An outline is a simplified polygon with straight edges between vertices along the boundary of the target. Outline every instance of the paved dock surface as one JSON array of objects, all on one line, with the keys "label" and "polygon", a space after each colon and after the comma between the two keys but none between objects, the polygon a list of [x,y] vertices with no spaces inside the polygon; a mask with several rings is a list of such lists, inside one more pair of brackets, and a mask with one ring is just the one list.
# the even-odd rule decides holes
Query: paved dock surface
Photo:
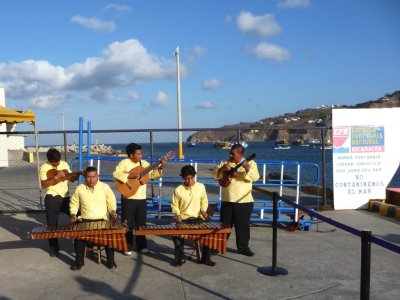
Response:
[{"label": "paved dock surface", "polygon": [[[0,299],[179,299],[359,299],[360,285],[360,254],[361,244],[359,238],[325,223],[314,224],[311,231],[300,231],[290,232],[281,226],[278,231],[278,267],[286,268],[290,274],[280,277],[267,276],[258,272],[257,268],[272,266],[272,227],[267,224],[251,226],[251,248],[256,254],[253,258],[238,254],[235,245],[235,234],[231,235],[228,244],[228,251],[226,255],[217,255],[212,258],[218,265],[212,267],[197,264],[189,259],[181,268],[170,265],[173,259],[173,244],[170,237],[148,237],[149,254],[144,255],[134,252],[131,257],[116,253],[115,258],[118,268],[111,270],[107,269],[104,264],[97,264],[95,257],[91,256],[85,259],[85,266],[79,271],[72,271],[68,268],[74,261],[73,242],[68,239],[60,239],[61,249],[59,257],[51,258],[48,254],[47,240],[29,240],[26,235],[32,228],[40,226],[45,222],[44,214],[38,213],[30,214],[0,214]],[[399,299],[400,255],[373,244],[372,249],[370,299]],[[324,215],[358,229],[371,229],[374,235],[400,246],[400,223],[395,220],[364,211],[325,211]],[[188,257],[193,252],[188,244],[185,250]]]}]

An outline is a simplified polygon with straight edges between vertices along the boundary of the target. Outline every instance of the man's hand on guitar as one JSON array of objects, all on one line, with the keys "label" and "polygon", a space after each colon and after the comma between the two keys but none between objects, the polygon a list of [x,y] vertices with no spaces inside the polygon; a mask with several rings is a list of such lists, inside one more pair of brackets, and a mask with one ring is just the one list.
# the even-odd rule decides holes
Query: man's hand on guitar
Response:
[{"label": "man's hand on guitar", "polygon": [[181,222],[182,220],[182,219],[181,215],[178,215],[175,217],[176,221],[177,222]]},{"label": "man's hand on guitar", "polygon": [[131,171],[130,173],[129,171],[128,179],[140,179],[140,172],[135,171]]},{"label": "man's hand on guitar", "polygon": [[245,160],[242,165],[242,167],[246,170],[244,171],[248,172],[250,168],[250,165],[248,161],[246,160]]}]

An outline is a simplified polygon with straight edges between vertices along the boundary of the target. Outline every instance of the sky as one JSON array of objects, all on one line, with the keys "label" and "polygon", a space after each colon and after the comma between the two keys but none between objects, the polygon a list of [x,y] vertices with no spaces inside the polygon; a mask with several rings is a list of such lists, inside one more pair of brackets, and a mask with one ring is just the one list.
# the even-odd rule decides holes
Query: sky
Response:
[{"label": "sky", "polygon": [[[39,130],[77,130],[79,117],[91,122],[92,129],[136,129],[177,128],[177,58],[179,58],[182,128],[208,128],[243,122],[255,122],[265,118],[323,105],[343,104],[350,105],[376,99],[400,89],[400,1],[394,0],[263,0],[192,0],[94,1],[62,0],[0,0],[0,87],[5,87],[6,107],[22,110],[34,110]],[[18,130],[30,130],[28,125],[19,125]]]}]

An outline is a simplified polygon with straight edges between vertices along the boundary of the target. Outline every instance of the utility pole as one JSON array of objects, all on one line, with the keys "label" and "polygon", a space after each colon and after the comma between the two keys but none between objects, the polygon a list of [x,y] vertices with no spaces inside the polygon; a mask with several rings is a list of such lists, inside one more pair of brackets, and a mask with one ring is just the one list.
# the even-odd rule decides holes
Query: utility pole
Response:
[{"label": "utility pole", "polygon": [[179,46],[177,46],[175,52],[172,54],[174,54],[176,58],[177,78],[177,100],[178,120],[178,156],[179,160],[184,158],[183,152],[182,141],[182,133],[181,128],[182,130],[181,113],[181,109],[180,88],[180,74],[179,53]]}]

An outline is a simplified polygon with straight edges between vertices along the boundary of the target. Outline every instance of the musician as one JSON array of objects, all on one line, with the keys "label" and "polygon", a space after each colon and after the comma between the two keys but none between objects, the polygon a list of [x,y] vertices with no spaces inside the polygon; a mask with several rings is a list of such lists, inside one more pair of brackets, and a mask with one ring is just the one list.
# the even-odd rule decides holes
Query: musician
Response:
[{"label": "musician", "polygon": [[[147,207],[146,198],[147,184],[142,184],[134,195],[127,198],[121,195],[121,200],[122,220],[127,222],[128,226],[128,230],[126,234],[127,242],[132,248],[133,240],[133,229],[139,226],[145,226],[147,217]],[[134,169],[140,166],[144,168],[148,168],[151,165],[146,161],[142,159],[142,149],[141,145],[135,143],[131,143],[126,146],[126,151],[128,158],[123,160],[117,165],[113,175],[115,179],[125,183],[130,179],[140,179],[140,171],[135,171]],[[148,253],[146,237],[144,236],[135,236],[137,251],[143,254]],[[166,163],[166,159],[162,158],[160,167],[149,172],[149,177],[152,179],[159,179],[162,175],[162,168]],[[132,255],[131,251],[123,253],[126,255]]]},{"label": "musician", "polygon": [[[46,193],[44,201],[46,212],[46,220],[48,226],[57,226],[60,212],[62,212],[69,215],[69,204],[68,181],[73,182],[78,178],[79,173],[71,173],[69,165],[65,161],[61,160],[61,155],[59,151],[51,147],[47,152],[47,162],[40,167],[39,175],[42,187],[46,189]],[[50,248],[49,253],[51,257],[58,255],[59,249],[59,245],[57,237],[48,240]],[[47,177],[49,173],[54,173],[51,177]],[[54,172],[50,171],[54,169]]]},{"label": "musician", "polygon": [[224,225],[235,226],[236,240],[236,245],[239,253],[248,256],[253,256],[254,254],[249,247],[250,233],[250,217],[253,209],[254,201],[252,194],[252,182],[256,181],[260,177],[256,163],[252,160],[246,162],[244,158],[244,147],[240,144],[234,144],[231,148],[229,154],[229,160],[220,162],[212,171],[212,176],[217,179],[220,179],[229,171],[240,163],[244,163],[237,171],[236,175],[227,187],[222,187],[222,202],[221,207],[220,220]]},{"label": "musician", "polygon": [[[176,188],[173,193],[171,207],[176,219],[177,223],[184,223],[188,224],[193,223],[200,223],[207,219],[208,198],[204,184],[196,182],[195,178],[196,172],[193,166],[189,165],[185,165],[181,170],[180,176],[183,178],[183,183]],[[175,249],[174,256],[175,254],[174,265],[176,266],[180,266],[186,262],[184,251],[184,238],[173,237]],[[210,260],[211,249],[203,244],[201,263],[210,266],[214,266],[216,263]]]},{"label": "musician", "polygon": [[[85,171],[85,183],[79,184],[71,198],[70,205],[71,222],[75,223],[76,221],[86,222],[104,220],[108,220],[108,213],[110,213],[113,221],[117,220],[116,205],[116,199],[114,194],[109,185],[99,181],[99,176],[95,167],[87,167]],[[84,253],[85,241],[75,239],[74,242],[76,254],[75,264],[71,265],[71,270],[80,270],[84,263]],[[105,247],[107,258],[106,266],[110,269],[116,268],[117,266],[114,260],[114,250]],[[80,209],[80,214],[79,219],[77,216],[78,209]]]}]

